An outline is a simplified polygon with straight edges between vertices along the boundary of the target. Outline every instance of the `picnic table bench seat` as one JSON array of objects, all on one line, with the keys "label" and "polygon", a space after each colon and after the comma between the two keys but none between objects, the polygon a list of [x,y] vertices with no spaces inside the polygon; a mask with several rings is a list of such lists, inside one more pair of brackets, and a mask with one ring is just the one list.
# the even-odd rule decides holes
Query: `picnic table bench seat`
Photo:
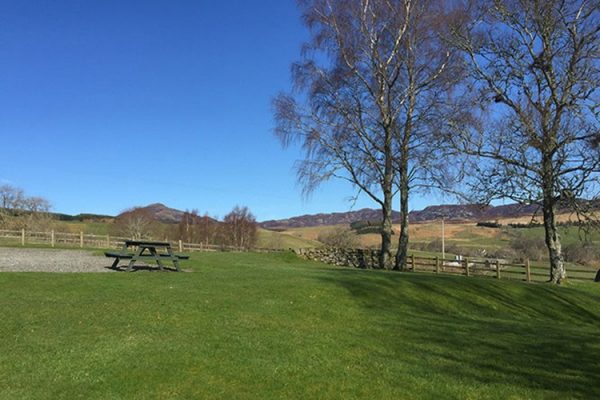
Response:
[{"label": "picnic table bench seat", "polygon": [[112,252],[108,251],[104,253],[106,257],[119,258],[126,259],[130,259],[135,255],[132,253]]},{"label": "picnic table bench seat", "polygon": [[[135,255],[134,253],[130,253],[112,252],[108,251],[104,253],[106,257],[113,258],[128,259],[132,259]],[[171,254],[173,255],[165,254],[159,254],[158,256],[162,258],[170,258],[175,257],[181,260],[186,260],[190,258],[190,255],[178,254]],[[142,255],[135,257],[138,259],[154,259],[154,255]]]}]

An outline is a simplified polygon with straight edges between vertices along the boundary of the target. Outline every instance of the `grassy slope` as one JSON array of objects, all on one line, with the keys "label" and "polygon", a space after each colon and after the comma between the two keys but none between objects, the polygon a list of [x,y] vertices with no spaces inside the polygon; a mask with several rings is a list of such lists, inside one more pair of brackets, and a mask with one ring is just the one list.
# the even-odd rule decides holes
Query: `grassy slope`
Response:
[{"label": "grassy slope", "polygon": [[518,398],[600,398],[598,379],[600,372],[600,286],[591,283],[557,287],[470,278],[337,269],[298,260],[289,254],[196,253],[187,265],[194,273],[37,274],[0,273],[0,303],[3,317],[0,327],[0,393],[1,399],[128,399],[201,398],[243,399],[296,398],[378,398],[382,399],[447,398],[497,399]]},{"label": "grassy slope", "polygon": [[57,231],[73,233],[85,232],[87,234],[105,235],[110,233],[110,229],[112,222],[97,222],[85,221],[81,222],[77,221],[54,221],[54,227]]},{"label": "grassy slope", "polygon": [[[455,243],[462,246],[483,247],[496,247],[505,245],[508,241],[509,237],[500,230],[483,227],[477,227],[475,223],[459,223],[453,224],[447,223],[445,232],[448,243]],[[428,223],[412,224],[409,226],[410,242],[421,242],[428,243],[432,241],[441,239],[441,226],[439,222],[432,222]],[[304,228],[292,228],[284,231],[285,234],[311,240],[316,240],[320,234],[338,228],[348,227],[346,225],[339,225],[335,226],[323,226]],[[366,234],[357,236],[361,247],[372,247],[377,248],[381,242],[381,236],[378,234]],[[397,234],[392,237],[392,242],[393,246],[397,246],[398,236]],[[400,227],[395,224],[394,229],[398,232]]]},{"label": "grassy slope", "polygon": [[278,249],[303,248],[313,248],[321,245],[321,243],[316,241],[285,233],[258,228],[258,233],[257,248]]},{"label": "grassy slope", "polygon": [[[576,227],[564,227],[562,226],[558,229],[561,236],[563,246],[569,244],[576,243],[581,240],[587,240],[600,245],[600,232],[595,230],[592,231],[586,236],[585,232],[581,231]],[[521,229],[517,230],[525,237],[530,238],[544,238],[544,231],[543,227],[534,227],[536,228]]]},{"label": "grassy slope", "polygon": [[[513,228],[506,226],[499,229],[495,228],[478,227],[474,221],[469,223],[445,223],[445,233],[447,242],[465,246],[499,247],[508,245],[510,241],[519,236],[543,238],[543,227],[529,228]],[[426,222],[410,224],[409,228],[410,240],[416,242],[429,242],[441,239],[441,222]],[[283,232],[287,234],[307,239],[314,240],[322,233],[337,228],[346,227],[346,225],[339,225],[335,226],[324,226],[305,228],[292,228]],[[558,228],[566,244],[579,240],[580,232],[577,227],[562,227]],[[377,246],[381,240],[381,236],[377,234],[358,235],[363,246]],[[587,239],[600,243],[600,232],[594,231]],[[399,236],[393,235],[393,245],[397,242]],[[399,230],[399,226],[394,225],[394,229]]]},{"label": "grassy slope", "polygon": [[[447,245],[455,244],[461,247],[493,250],[509,246],[511,241],[520,236],[527,237],[543,238],[543,228],[515,229],[506,226],[500,229],[478,227],[474,223],[447,223],[445,227],[446,241]],[[336,225],[289,229],[283,232],[279,232],[260,229],[257,246],[261,248],[283,249],[296,248],[309,248],[321,245],[317,240],[319,235],[337,228],[347,227],[347,225]],[[73,222],[56,221],[54,228],[58,231],[64,231],[74,233],[84,232],[100,235],[105,235],[111,231],[109,222]],[[429,222],[409,225],[411,243],[428,243],[441,238],[441,226],[439,221]],[[377,234],[358,235],[360,247],[379,248],[381,241],[381,236]],[[578,241],[580,232],[574,227],[569,228],[559,227],[565,245]],[[515,222],[528,223],[532,218],[522,218],[499,221],[505,224],[509,222]],[[593,232],[589,239],[600,246],[600,232]],[[398,236],[394,235],[392,239],[393,246],[397,246]],[[569,216],[560,216],[565,220]],[[395,230],[399,230],[399,226],[395,226]]]}]

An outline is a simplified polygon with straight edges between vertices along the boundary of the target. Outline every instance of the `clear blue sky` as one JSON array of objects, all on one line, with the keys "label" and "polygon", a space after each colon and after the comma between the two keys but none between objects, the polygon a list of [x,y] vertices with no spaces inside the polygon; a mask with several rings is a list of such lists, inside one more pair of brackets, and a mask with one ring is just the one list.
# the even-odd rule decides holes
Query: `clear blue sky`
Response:
[{"label": "clear blue sky", "polygon": [[[278,91],[290,89],[290,64],[299,57],[301,43],[307,36],[294,0],[226,1],[145,0],[91,1],[0,0],[0,184],[8,183],[22,188],[30,195],[40,195],[51,201],[54,211],[74,214],[82,212],[116,214],[129,207],[157,202],[179,209],[194,209],[221,217],[237,204],[248,206],[259,220],[288,217],[302,214],[377,207],[364,197],[353,206],[347,199],[354,193],[349,185],[331,181],[305,201],[295,181],[294,162],[303,156],[298,149],[283,150],[272,133],[271,99]],[[412,205],[415,210],[440,199],[417,199]]]}]

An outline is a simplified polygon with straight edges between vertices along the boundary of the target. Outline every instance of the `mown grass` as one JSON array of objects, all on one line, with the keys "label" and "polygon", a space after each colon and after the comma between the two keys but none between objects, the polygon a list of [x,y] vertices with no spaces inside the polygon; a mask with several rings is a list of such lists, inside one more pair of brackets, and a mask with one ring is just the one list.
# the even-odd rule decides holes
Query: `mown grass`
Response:
[{"label": "mown grass", "polygon": [[445,399],[555,399],[600,397],[600,286],[592,283],[570,284],[564,287],[416,273],[394,273],[334,268],[297,259],[293,254],[201,253],[185,264],[186,273],[158,273],[148,272],[88,274],[0,273],[0,302],[2,313],[0,328],[0,399],[150,399],[179,398],[259,399],[304,398],[335,399]]}]

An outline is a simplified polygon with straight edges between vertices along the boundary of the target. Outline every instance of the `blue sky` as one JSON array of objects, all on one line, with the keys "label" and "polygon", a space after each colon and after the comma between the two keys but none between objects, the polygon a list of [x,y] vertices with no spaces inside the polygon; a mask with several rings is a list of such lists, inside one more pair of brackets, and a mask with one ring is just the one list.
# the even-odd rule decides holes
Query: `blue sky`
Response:
[{"label": "blue sky", "polygon": [[[290,89],[290,64],[299,58],[301,43],[307,36],[294,0],[226,1],[82,1],[0,1],[0,182],[22,187],[29,195],[40,195],[51,201],[54,211],[74,214],[82,212],[116,214],[132,206],[161,202],[178,209],[194,209],[221,217],[236,205],[247,205],[259,220],[289,217],[302,214],[377,207],[364,197],[354,205],[348,201],[354,190],[343,182],[327,183],[307,200],[301,198],[301,188],[295,184],[294,162],[303,156],[298,149],[283,149],[272,133],[271,99],[280,91]],[[415,198],[411,208],[418,209],[441,199]]]}]

